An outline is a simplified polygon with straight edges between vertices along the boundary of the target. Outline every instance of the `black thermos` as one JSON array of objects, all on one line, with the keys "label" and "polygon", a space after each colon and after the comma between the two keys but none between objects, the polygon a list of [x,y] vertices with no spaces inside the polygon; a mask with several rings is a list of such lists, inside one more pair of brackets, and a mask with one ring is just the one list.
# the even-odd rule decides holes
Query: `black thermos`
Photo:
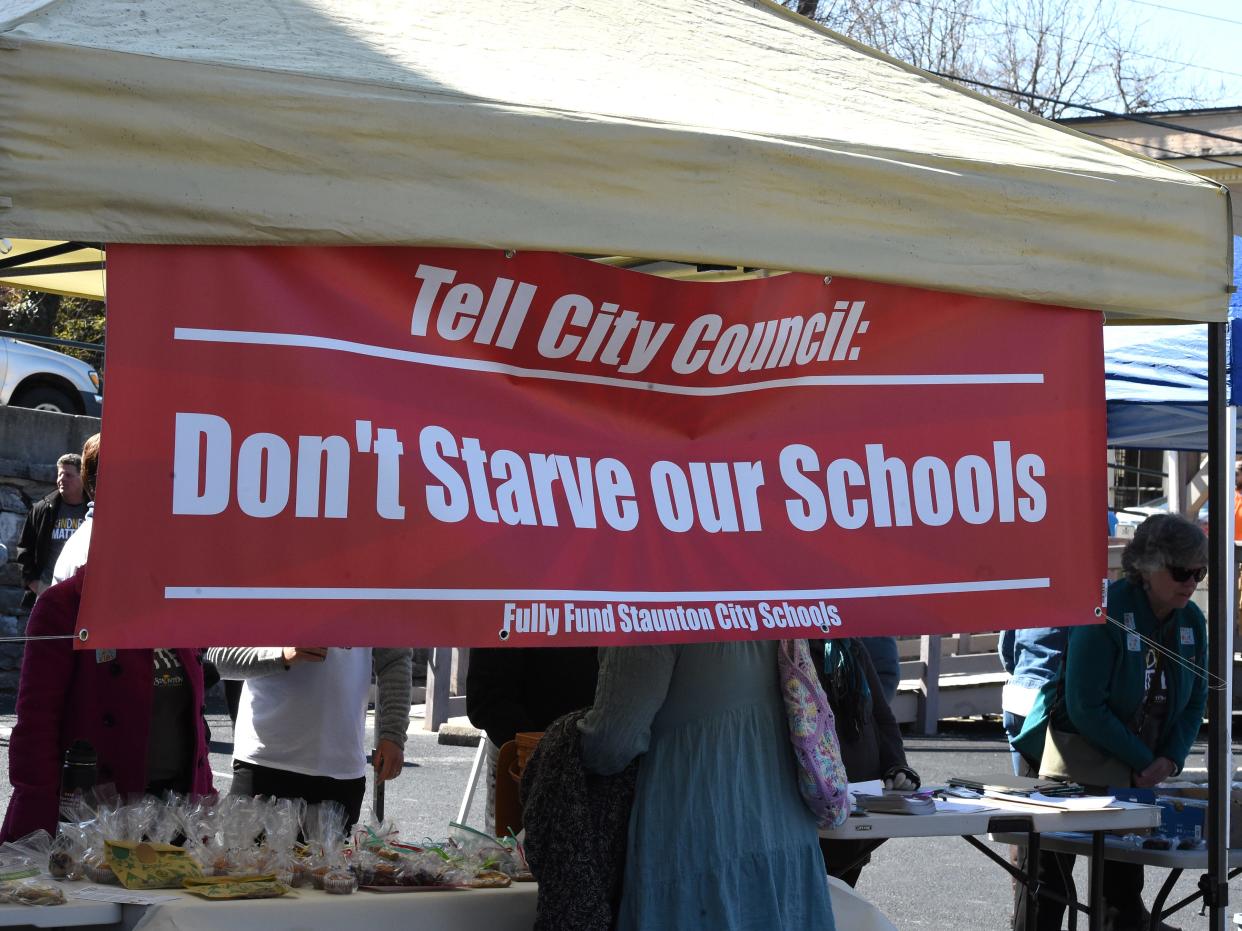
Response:
[{"label": "black thermos", "polygon": [[97,779],[97,753],[89,742],[80,739],[75,741],[65,753],[62,771],[61,791],[63,799],[68,799],[76,795],[81,795],[95,787]]}]

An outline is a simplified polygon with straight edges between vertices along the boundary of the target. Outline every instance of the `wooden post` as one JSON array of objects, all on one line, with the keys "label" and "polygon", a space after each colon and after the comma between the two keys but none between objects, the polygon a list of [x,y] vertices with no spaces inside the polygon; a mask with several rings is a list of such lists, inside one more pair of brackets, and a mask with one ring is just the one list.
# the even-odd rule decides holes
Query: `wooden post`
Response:
[{"label": "wooden post", "polygon": [[1164,468],[1165,474],[1163,482],[1168,511],[1172,513],[1182,514],[1184,499],[1184,477],[1181,467],[1183,460],[1179,453],[1175,451],[1165,451],[1164,456]]},{"label": "wooden post", "polygon": [[452,664],[452,648],[435,648],[432,652],[427,668],[426,702],[424,724],[424,730],[435,732],[448,720]]},{"label": "wooden post", "polygon": [[1207,468],[1201,468],[1202,463],[1200,453],[1192,453],[1169,451],[1165,453],[1165,470],[1167,474],[1164,482],[1169,513],[1179,513],[1194,521],[1206,495]]},{"label": "wooden post", "polygon": [[450,693],[454,696],[464,696],[466,692],[470,654],[470,648],[452,648],[453,657]]},{"label": "wooden post", "polygon": [[1198,471],[1190,480],[1188,486],[1188,495],[1190,499],[1186,515],[1193,520],[1197,520],[1197,515],[1208,499],[1209,494],[1210,462],[1205,456],[1201,462],[1201,466]]},{"label": "wooden post", "polygon": [[919,699],[919,711],[918,724],[920,733],[926,736],[934,736],[938,730],[939,698],[938,693],[941,653],[941,637],[937,635],[924,635],[920,641],[920,659],[923,666],[923,674]]}]

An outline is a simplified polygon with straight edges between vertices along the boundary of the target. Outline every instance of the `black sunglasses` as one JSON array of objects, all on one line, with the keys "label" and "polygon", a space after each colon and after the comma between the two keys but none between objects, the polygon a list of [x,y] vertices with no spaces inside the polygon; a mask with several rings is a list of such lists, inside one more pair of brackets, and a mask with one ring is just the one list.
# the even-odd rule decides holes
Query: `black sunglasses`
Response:
[{"label": "black sunglasses", "polygon": [[1206,576],[1207,572],[1207,568],[1203,566],[1194,569],[1190,568],[1182,567],[1167,566],[1166,568],[1169,574],[1174,581],[1180,583],[1184,583],[1192,579],[1197,583],[1202,581]]}]

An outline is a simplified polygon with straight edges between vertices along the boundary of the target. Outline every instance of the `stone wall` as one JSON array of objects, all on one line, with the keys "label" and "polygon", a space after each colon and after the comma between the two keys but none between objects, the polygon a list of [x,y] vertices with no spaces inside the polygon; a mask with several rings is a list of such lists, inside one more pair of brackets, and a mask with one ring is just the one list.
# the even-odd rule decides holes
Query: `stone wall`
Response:
[{"label": "stone wall", "polygon": [[[14,560],[17,540],[31,505],[55,489],[56,459],[67,452],[80,452],[84,441],[100,429],[99,418],[66,415],[0,405],[0,542],[8,548],[9,561],[0,567],[0,638],[19,636],[24,633],[27,615],[20,607],[23,594],[20,569]],[[0,643],[0,712],[9,713],[14,705],[22,652],[21,643]]]}]

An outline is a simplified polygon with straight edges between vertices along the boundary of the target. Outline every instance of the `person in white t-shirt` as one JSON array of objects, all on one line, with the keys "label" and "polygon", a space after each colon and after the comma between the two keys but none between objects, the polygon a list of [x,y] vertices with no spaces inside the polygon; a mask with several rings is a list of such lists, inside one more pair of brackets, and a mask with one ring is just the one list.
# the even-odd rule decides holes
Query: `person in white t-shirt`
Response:
[{"label": "person in white t-shirt", "polygon": [[337,801],[346,808],[351,826],[359,820],[366,785],[365,720],[373,665],[377,682],[376,723],[377,739],[372,761],[378,781],[390,779],[401,773],[411,697],[411,650],[407,648],[336,648],[274,647],[266,648],[212,648],[206,654],[224,679],[245,680],[235,727],[232,794],[301,798],[310,803]]},{"label": "person in white t-shirt", "polygon": [[72,577],[80,567],[86,565],[92,530],[99,465],[100,435],[96,433],[85,441],[80,459],[80,473],[83,490],[88,502],[85,517],[65,542],[60,550],[53,569],[52,578],[53,583],[62,582]]}]

